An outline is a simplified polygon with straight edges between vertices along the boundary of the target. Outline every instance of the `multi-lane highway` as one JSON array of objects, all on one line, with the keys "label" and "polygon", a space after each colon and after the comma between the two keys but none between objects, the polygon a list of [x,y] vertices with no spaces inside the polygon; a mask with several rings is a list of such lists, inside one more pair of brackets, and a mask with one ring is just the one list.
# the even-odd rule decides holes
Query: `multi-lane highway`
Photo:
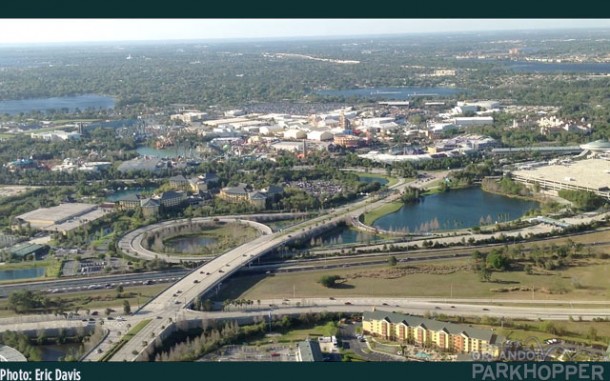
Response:
[{"label": "multi-lane highway", "polygon": [[[156,337],[173,321],[180,318],[195,318],[205,316],[213,318],[231,317],[230,312],[219,314],[193,312],[187,308],[191,302],[203,294],[213,293],[225,279],[254,260],[270,251],[298,238],[306,237],[317,229],[322,229],[348,219],[356,218],[367,210],[375,209],[392,200],[400,197],[400,191],[407,185],[402,181],[392,186],[385,199],[377,200],[368,197],[346,206],[334,210],[329,214],[312,219],[279,232],[265,234],[206,263],[184,277],[172,286],[145,305],[128,319],[132,326],[142,319],[150,319],[149,323],[118,351],[111,357],[110,361],[134,361]],[[560,308],[540,310],[536,308],[527,310],[520,310],[526,307],[494,308],[478,305],[466,304],[447,308],[455,314],[504,316],[537,317],[552,319],[565,319],[569,316],[583,316],[583,318],[610,315],[610,309],[597,309],[592,312],[586,308]],[[303,310],[303,306],[286,306],[280,309],[285,313],[297,313],[330,310],[360,312],[365,308],[372,308],[381,304],[354,300],[341,303],[327,301],[322,305],[320,300]],[[143,231],[138,234],[132,234],[122,241],[122,249],[142,257],[150,256],[140,244],[145,235]],[[408,312],[421,314],[432,309],[442,309],[443,307],[420,301],[407,301],[406,307],[396,303],[393,308],[406,308]],[[246,314],[262,314],[262,311],[240,311],[232,313],[242,316]],[[96,361],[101,356],[94,350],[86,359]],[[110,348],[109,342],[105,341],[99,346],[105,350]]]},{"label": "multi-lane highway", "polygon": [[0,289],[0,298],[9,296],[12,292],[20,290],[43,291],[49,293],[56,293],[77,292],[108,288],[114,288],[120,285],[124,287],[139,286],[146,284],[157,283],[175,282],[188,273],[188,270],[180,269],[174,270],[156,271],[152,272],[123,274],[78,278],[36,282],[32,282],[16,283],[3,285]]},{"label": "multi-lane highway", "polygon": [[[168,319],[174,318],[190,304],[196,298],[203,294],[212,292],[229,276],[252,261],[272,250],[283,245],[292,240],[307,236],[314,230],[337,224],[346,218],[352,218],[364,212],[366,208],[376,208],[387,202],[386,198],[376,201],[367,197],[362,200],[337,209],[329,214],[312,219],[279,232],[263,235],[248,243],[232,250],[206,263],[183,278],[144,306],[131,317],[133,321],[151,318],[151,322],[138,333],[111,358],[112,361],[132,361],[137,355],[144,350],[144,343],[149,342],[167,326]],[[148,254],[141,247],[144,231],[137,236],[132,235],[123,241],[122,249],[143,257]],[[404,181],[400,181],[391,188],[397,193],[391,193],[388,198],[395,198],[400,196],[400,192],[406,185]],[[97,361],[96,350],[88,359]]]}]

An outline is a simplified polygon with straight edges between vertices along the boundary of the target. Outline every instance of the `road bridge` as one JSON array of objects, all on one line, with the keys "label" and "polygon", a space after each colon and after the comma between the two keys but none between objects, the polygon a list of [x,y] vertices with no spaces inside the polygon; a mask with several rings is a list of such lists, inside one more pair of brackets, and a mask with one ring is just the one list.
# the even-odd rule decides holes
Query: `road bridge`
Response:
[{"label": "road bridge", "polygon": [[[304,238],[345,221],[345,219],[359,216],[368,208],[378,208],[385,200],[375,200],[369,196],[355,202],[336,209],[329,214],[323,215],[271,234],[265,234],[245,244],[209,261],[187,275],[148,303],[143,306],[130,318],[134,323],[143,319],[153,319],[125,345],[111,357],[111,361],[133,361],[142,352],[148,344],[154,342],[153,338],[167,328],[168,319],[177,319],[179,314],[183,313],[195,299],[218,290],[224,280],[243,267],[265,254],[294,240]],[[127,250],[130,254],[151,258],[160,257],[155,253],[147,253],[141,245],[141,239],[137,238],[147,229],[143,229],[137,234],[130,233],[121,240],[123,250]],[[404,180],[390,187],[390,191],[402,191],[406,185]],[[94,361],[100,358],[96,350],[87,358]],[[220,220],[235,221],[236,216],[217,218]],[[166,225],[171,225],[173,221],[166,221]]]}]

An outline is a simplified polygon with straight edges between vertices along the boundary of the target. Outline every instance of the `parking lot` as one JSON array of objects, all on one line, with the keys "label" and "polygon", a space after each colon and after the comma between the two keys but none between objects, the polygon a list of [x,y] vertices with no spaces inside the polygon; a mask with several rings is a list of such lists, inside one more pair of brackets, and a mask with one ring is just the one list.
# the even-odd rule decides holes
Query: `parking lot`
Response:
[{"label": "parking lot", "polygon": [[[64,262],[62,269],[62,275],[65,276],[90,275],[100,275],[104,273],[119,270],[127,270],[127,264],[124,260],[117,258],[103,259],[105,260],[94,258],[86,258],[79,261],[73,260],[68,260]],[[107,267],[110,270],[106,270]]]},{"label": "parking lot", "polygon": [[292,362],[296,361],[296,345],[292,344],[271,344],[269,345],[256,346],[246,345],[233,345],[225,346],[220,349],[201,358],[199,361],[257,361]]}]

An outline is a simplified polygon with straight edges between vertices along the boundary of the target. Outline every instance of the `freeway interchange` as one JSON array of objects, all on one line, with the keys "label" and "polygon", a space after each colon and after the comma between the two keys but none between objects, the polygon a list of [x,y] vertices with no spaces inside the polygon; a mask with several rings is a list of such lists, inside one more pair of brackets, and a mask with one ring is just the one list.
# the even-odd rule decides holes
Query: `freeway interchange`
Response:
[{"label": "freeway interchange", "polygon": [[[145,344],[167,327],[168,321],[177,319],[179,314],[185,312],[192,301],[204,294],[211,292],[221,285],[222,281],[249,263],[272,250],[281,246],[292,240],[308,236],[314,228],[319,229],[336,224],[348,218],[356,217],[364,212],[366,208],[376,208],[388,201],[384,199],[376,201],[366,196],[364,199],[343,207],[337,208],[332,214],[320,216],[275,233],[265,234],[245,244],[209,261],[185,276],[165,291],[139,309],[130,319],[135,322],[144,319],[152,319],[149,323],[118,351],[111,357],[110,361],[134,361],[144,350]],[[132,255],[147,257],[152,254],[146,252],[141,243],[144,234],[143,230],[138,235],[128,234],[120,243],[122,249],[127,251]],[[397,191],[387,198],[395,198],[400,196],[400,192],[407,184],[402,180],[390,188]],[[97,351],[93,351],[88,360],[98,360]],[[104,347],[109,347],[104,341],[100,345]]]},{"label": "freeway interchange", "polygon": [[[366,298],[362,298],[346,301],[307,301],[306,305],[280,305],[268,302],[271,306],[262,310],[204,313],[188,309],[192,302],[203,295],[211,295],[220,288],[224,280],[263,255],[293,240],[308,237],[317,230],[333,226],[342,221],[356,218],[367,210],[375,209],[392,200],[400,197],[400,191],[408,185],[404,180],[391,187],[384,198],[376,200],[371,197],[366,197],[354,203],[338,208],[330,213],[311,219],[275,233],[269,231],[248,243],[210,260],[186,275],[126,319],[132,326],[145,319],[150,319],[149,323],[129,340],[124,346],[111,356],[110,361],[129,361],[142,360],[142,352],[174,322],[181,320],[234,318],[252,316],[264,316],[271,313],[292,314],[321,311],[338,311],[361,312],[367,308],[393,308],[419,314],[445,308],[434,301],[424,301],[411,299],[394,303]],[[585,319],[610,315],[610,310],[605,306],[592,310],[588,308],[566,308],[560,307],[541,310],[535,307],[486,307],[470,302],[459,302],[446,309],[448,313],[455,314],[531,317],[550,319],[566,319],[572,315],[581,316]],[[146,228],[137,233],[131,232],[120,241],[121,249],[140,258],[156,259],[158,254],[145,250],[141,244]],[[84,360],[97,361],[101,356],[100,351],[92,351]],[[113,346],[105,339],[99,346],[103,354]],[[238,216],[221,217],[236,222],[243,222]],[[116,334],[110,337],[117,338]]]}]

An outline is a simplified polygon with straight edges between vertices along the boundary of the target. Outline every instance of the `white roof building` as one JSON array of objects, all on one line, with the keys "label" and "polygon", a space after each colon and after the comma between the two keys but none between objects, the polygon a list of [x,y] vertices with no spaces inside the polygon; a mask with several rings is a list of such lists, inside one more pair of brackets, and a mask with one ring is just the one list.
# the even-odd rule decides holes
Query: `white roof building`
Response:
[{"label": "white roof building", "polygon": [[332,140],[334,137],[332,133],[330,131],[326,130],[322,131],[323,130],[315,130],[308,133],[307,134],[307,139],[309,140],[322,141]]},{"label": "white roof building", "polygon": [[489,125],[493,124],[493,117],[489,116],[483,116],[481,117],[457,117],[453,118],[454,124],[460,127],[475,126],[485,125]]},{"label": "white roof building", "polygon": [[284,131],[284,138],[287,139],[304,139],[307,137],[307,133],[303,130],[297,129],[289,129]]},{"label": "white roof building", "polygon": [[74,140],[80,139],[81,135],[77,132],[68,132],[62,130],[52,131],[40,133],[31,133],[31,139],[38,139],[50,141],[67,140],[69,139]]}]

